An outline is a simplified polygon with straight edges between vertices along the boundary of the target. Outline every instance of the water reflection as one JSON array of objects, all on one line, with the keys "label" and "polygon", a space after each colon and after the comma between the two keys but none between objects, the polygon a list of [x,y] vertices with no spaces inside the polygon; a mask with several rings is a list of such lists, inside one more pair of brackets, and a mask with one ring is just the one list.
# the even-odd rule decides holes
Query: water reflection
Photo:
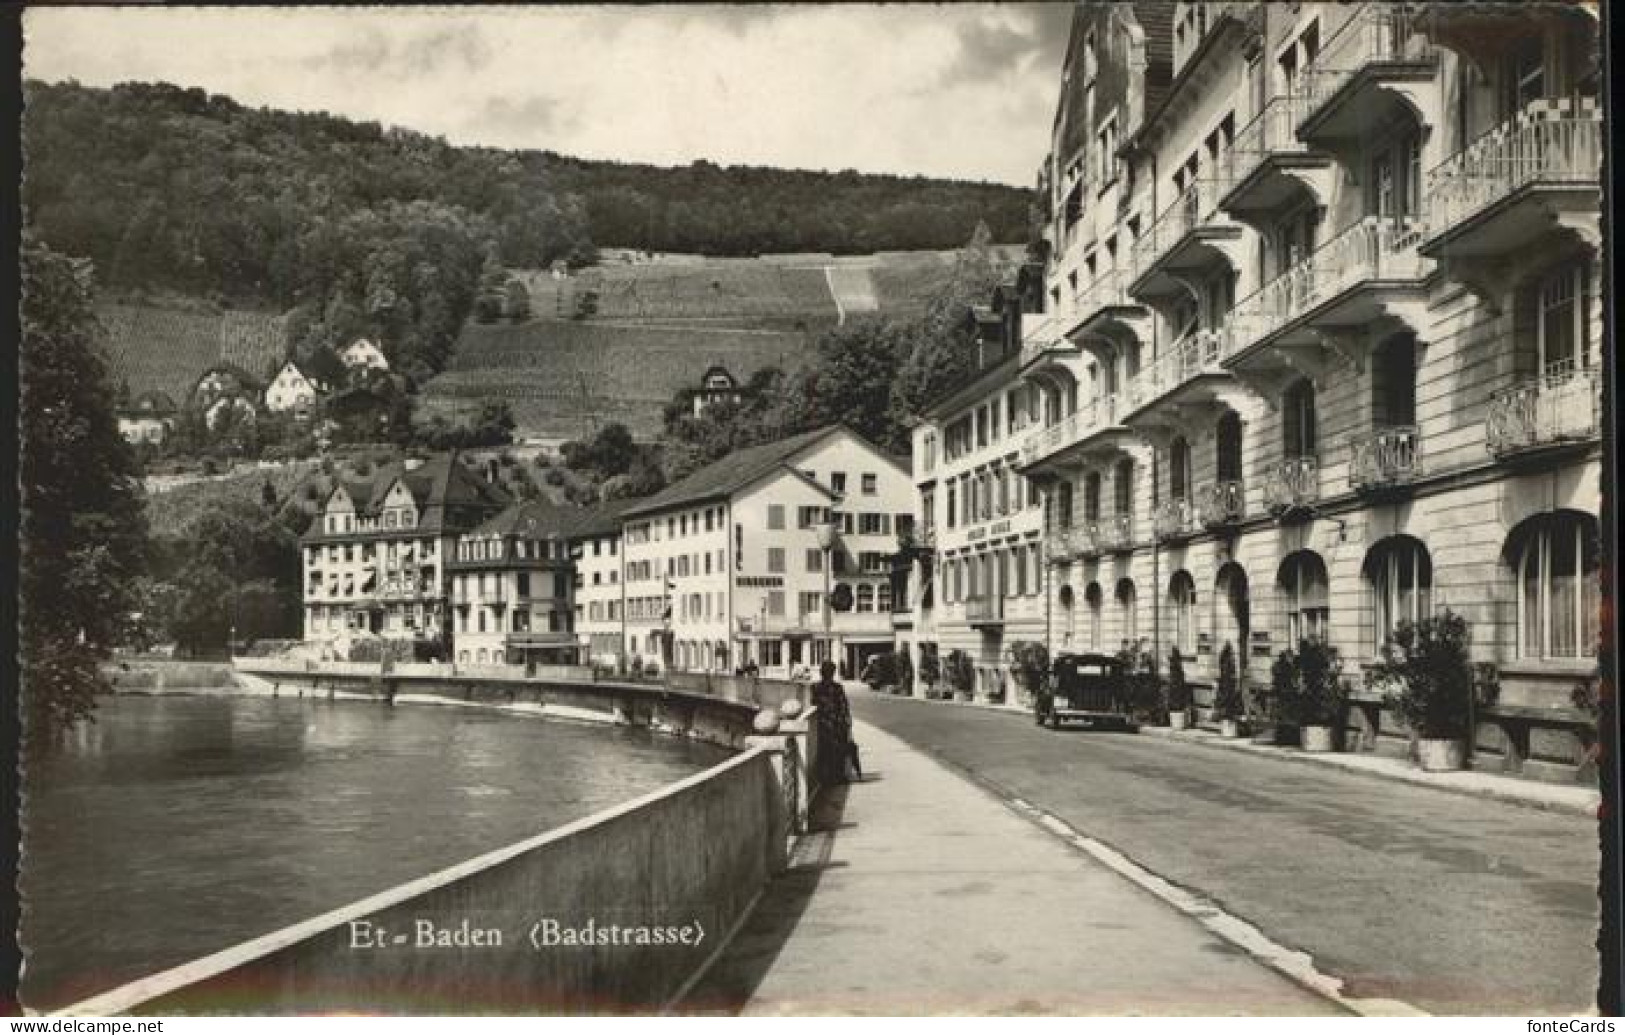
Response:
[{"label": "water reflection", "polygon": [[31,1007],[58,1006],[262,934],[656,789],[724,758],[719,749],[624,728],[576,725],[463,708],[380,705],[313,698],[122,697],[103,700],[96,722],[80,728],[59,755],[30,769],[25,778],[22,938],[26,961],[21,994]]}]

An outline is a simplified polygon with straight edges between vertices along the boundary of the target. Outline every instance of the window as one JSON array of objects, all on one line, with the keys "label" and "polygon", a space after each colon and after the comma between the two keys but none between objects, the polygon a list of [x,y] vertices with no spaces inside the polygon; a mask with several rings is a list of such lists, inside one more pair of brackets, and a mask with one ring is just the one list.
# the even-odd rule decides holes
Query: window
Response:
[{"label": "window", "polygon": [[824,520],[825,508],[814,506],[800,506],[798,510],[798,528],[803,530],[810,529]]},{"label": "window", "polygon": [[1091,472],[1085,477],[1084,488],[1084,520],[1089,523],[1094,523],[1100,521],[1101,503],[1101,475],[1097,472]]},{"label": "window", "polygon": [[1169,456],[1170,498],[1177,500],[1183,500],[1189,497],[1191,478],[1191,452],[1188,442],[1181,436],[1174,439],[1170,447]]},{"label": "window", "polygon": [[859,534],[868,535],[885,535],[890,533],[890,515],[885,513],[862,513],[858,516],[859,522]]},{"label": "window", "polygon": [[1282,417],[1283,421],[1285,456],[1288,460],[1315,456],[1317,443],[1316,424],[1315,391],[1309,379],[1301,379],[1287,389],[1283,397]]},{"label": "window", "polygon": [[1168,600],[1173,622],[1173,641],[1182,655],[1194,655],[1196,643],[1197,594],[1194,580],[1188,571],[1181,570],[1174,573],[1169,583]]},{"label": "window", "polygon": [[860,613],[872,613],[875,609],[875,589],[873,585],[866,583],[860,583],[856,588],[856,601],[855,610]]},{"label": "window", "polygon": [[800,613],[803,617],[821,615],[821,594],[817,592],[802,592],[799,597]]},{"label": "window", "polygon": [[1097,132],[1096,146],[1097,160],[1096,176],[1099,183],[1104,184],[1115,178],[1116,170],[1117,128],[1116,112],[1106,119]]},{"label": "window", "polygon": [[1538,31],[1518,35],[1514,40],[1511,52],[1505,56],[1501,69],[1501,91],[1499,101],[1503,120],[1522,112],[1534,101],[1544,97],[1546,90],[1543,50],[1544,38]]},{"label": "window", "polygon": [[1280,568],[1278,579],[1286,618],[1288,642],[1294,647],[1302,639],[1322,639],[1327,635],[1329,618],[1328,578],[1324,562],[1318,554],[1305,550],[1290,554]]},{"label": "window", "polygon": [[781,547],[770,547],[767,552],[767,569],[770,574],[783,574],[785,570],[785,550]]},{"label": "window", "polygon": [[1427,549],[1419,540],[1406,536],[1394,536],[1382,540],[1371,549],[1364,566],[1364,576],[1372,598],[1372,627],[1369,641],[1375,657],[1379,652],[1386,637],[1403,621],[1419,621],[1431,613],[1432,566]]},{"label": "window", "polygon": [[846,490],[846,476],[845,472],[836,471],[831,473],[831,487],[834,492],[838,494],[844,494]]},{"label": "window", "polygon": [[1099,649],[1104,648],[1102,624],[1103,600],[1103,592],[1098,582],[1091,582],[1085,592],[1085,600],[1088,622],[1089,646]]},{"label": "window", "polygon": [[781,530],[785,528],[785,507],[781,504],[769,504],[767,510],[767,529],[772,530]]},{"label": "window", "polygon": [[876,607],[877,611],[884,613],[890,613],[893,609],[893,599],[892,586],[888,581],[878,585]]},{"label": "window", "polygon": [[1512,561],[1518,582],[1518,655],[1523,658],[1577,658],[1595,655],[1599,629],[1600,588],[1599,579],[1599,527],[1596,517],[1563,510],[1525,523],[1514,532]]},{"label": "window", "polygon": [[1114,595],[1118,607],[1120,626],[1123,639],[1132,645],[1138,640],[1136,613],[1137,594],[1133,580],[1124,578],[1119,581]]},{"label": "window", "polygon": [[1418,214],[1420,202],[1420,137],[1413,132],[1397,139],[1387,147],[1378,151],[1373,160],[1370,180],[1372,187],[1368,202],[1368,213],[1402,226]]},{"label": "window", "polygon": [[1563,267],[1541,281],[1539,286],[1536,331],[1536,345],[1540,373],[1550,376],[1567,374],[1591,364],[1587,319],[1589,307],[1587,293],[1589,276],[1588,263],[1580,262]]},{"label": "window", "polygon": [[823,551],[819,549],[807,549],[805,556],[805,570],[809,573],[818,573],[823,571]]},{"label": "window", "polygon": [[781,590],[771,590],[766,594],[767,610],[768,616],[781,617],[785,615],[785,593]]},{"label": "window", "polygon": [[878,479],[876,474],[872,473],[864,473],[861,477],[861,491],[863,495],[873,495],[877,494],[878,488]]},{"label": "window", "polygon": [[1134,486],[1134,463],[1132,459],[1124,457],[1114,467],[1114,514],[1121,516],[1131,514]]},{"label": "window", "polygon": [[1403,334],[1388,339],[1379,346],[1372,357],[1372,408],[1373,426],[1379,428],[1396,428],[1414,425],[1416,421],[1416,397],[1417,375],[1415,335]]}]

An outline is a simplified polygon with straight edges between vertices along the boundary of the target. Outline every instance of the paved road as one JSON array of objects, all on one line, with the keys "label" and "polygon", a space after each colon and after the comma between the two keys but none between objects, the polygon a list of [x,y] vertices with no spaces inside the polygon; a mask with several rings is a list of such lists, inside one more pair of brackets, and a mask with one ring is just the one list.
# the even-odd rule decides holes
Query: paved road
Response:
[{"label": "paved road", "polygon": [[1584,818],[1455,795],[1423,787],[1145,736],[1037,728],[1028,716],[858,692],[852,694],[855,714],[1011,796],[1031,802],[1173,883],[1201,893],[1283,945],[1310,953],[1319,970],[1343,979],[1348,996],[1403,1000],[1430,1012],[1468,1014],[1569,1013],[1591,1009],[1595,998],[1598,846],[1595,822]]}]

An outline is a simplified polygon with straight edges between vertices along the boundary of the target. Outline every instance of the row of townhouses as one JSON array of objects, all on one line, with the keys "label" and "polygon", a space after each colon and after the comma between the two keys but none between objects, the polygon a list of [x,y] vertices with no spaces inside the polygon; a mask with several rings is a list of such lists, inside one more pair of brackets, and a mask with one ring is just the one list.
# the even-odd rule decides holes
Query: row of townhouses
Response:
[{"label": "row of townhouses", "polygon": [[418,642],[425,652],[470,665],[587,661],[619,667],[634,660],[687,671],[732,671],[752,662],[765,674],[783,674],[833,659],[853,673],[893,646],[892,558],[913,525],[908,467],[843,426],[833,426],[731,454],[652,497],[583,510],[533,501],[519,504],[450,453],[425,462],[384,468],[371,480],[337,485],[304,538],[306,641],[343,657],[356,640],[375,637]]},{"label": "row of townhouses", "polygon": [[[1469,619],[1475,660],[1493,666],[1495,689],[1478,718],[1478,765],[1559,777],[1574,770],[1586,717],[1571,706],[1571,690],[1594,671],[1598,627],[1601,328],[1599,22],[1595,5],[1560,3],[1132,3],[1076,5],[1049,153],[1038,179],[1046,249],[973,316],[983,351],[977,376],[937,402],[912,442],[919,533],[904,643],[917,667],[922,652],[964,650],[976,662],[980,696],[1008,700],[1008,645],[1033,639],[1058,652],[1112,651],[1142,641],[1163,660],[1176,647],[1192,680],[1212,685],[1220,651],[1231,644],[1249,681],[1266,681],[1273,655],[1307,634],[1329,638],[1357,679],[1396,623],[1447,606]],[[1372,696],[1355,711],[1381,735],[1397,731]]]}]

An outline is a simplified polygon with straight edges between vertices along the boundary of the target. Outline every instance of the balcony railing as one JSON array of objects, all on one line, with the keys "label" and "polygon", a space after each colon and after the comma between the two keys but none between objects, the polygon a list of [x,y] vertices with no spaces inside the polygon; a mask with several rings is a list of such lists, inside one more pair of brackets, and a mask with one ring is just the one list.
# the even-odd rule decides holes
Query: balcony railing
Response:
[{"label": "balcony railing", "polygon": [[1072,557],[1073,548],[1071,533],[1064,531],[1053,531],[1046,535],[1044,542],[1046,556],[1053,561],[1067,560]]},{"label": "balcony railing", "polygon": [[1003,596],[977,596],[968,598],[965,603],[965,616],[968,624],[995,624],[1003,621]]},{"label": "balcony railing", "polygon": [[1154,529],[1156,537],[1159,541],[1176,541],[1188,538],[1197,532],[1197,511],[1191,499],[1180,497],[1166,500],[1159,504],[1154,515]]},{"label": "balcony railing", "polygon": [[1285,460],[1267,466],[1263,474],[1262,491],[1264,503],[1272,511],[1278,513],[1296,510],[1312,505],[1319,500],[1319,471],[1317,457],[1305,456]]},{"label": "balcony railing", "polygon": [[1245,484],[1238,480],[1221,480],[1205,484],[1198,489],[1196,497],[1197,507],[1202,524],[1209,528],[1219,528],[1238,524],[1245,516]]},{"label": "balcony railing", "polygon": [[1262,165],[1271,154],[1303,152],[1303,145],[1297,140],[1296,130],[1305,102],[1300,95],[1281,95],[1272,99],[1238,132],[1222,159],[1222,172],[1225,192],[1233,189]]},{"label": "balcony railing", "polygon": [[1047,351],[1076,351],[1076,347],[1065,338],[1063,321],[1059,317],[1053,316],[1024,331],[1021,352],[1021,361],[1024,365]]},{"label": "balcony railing", "polygon": [[1127,293],[1125,271],[1115,267],[1106,271],[1076,295],[1074,311],[1076,321],[1080,323],[1091,318],[1104,308],[1135,304]]},{"label": "balcony railing", "polygon": [[1074,557],[1091,558],[1099,556],[1105,547],[1106,522],[1102,521],[1089,522],[1085,521],[1074,526],[1070,532],[1070,536]]},{"label": "balcony railing", "polygon": [[1486,421],[1486,445],[1490,453],[1498,457],[1561,445],[1594,441],[1599,438],[1601,429],[1601,388],[1598,368],[1577,368],[1569,365],[1493,396]]},{"label": "balcony railing", "polygon": [[1425,262],[1414,250],[1421,235],[1420,220],[1369,217],[1355,223],[1333,237],[1302,262],[1291,268],[1236,305],[1226,326],[1233,339],[1227,351],[1240,351],[1277,331],[1316,306],[1363,282],[1375,280],[1418,281],[1425,271]]},{"label": "balcony railing", "polygon": [[1494,129],[1433,169],[1427,176],[1430,238],[1458,225],[1517,190],[1536,183],[1565,184],[1599,183],[1601,170],[1602,118],[1597,103],[1587,100],[1577,106],[1568,100],[1537,101],[1511,121]]},{"label": "balcony railing", "polygon": [[1134,532],[1132,514],[1114,514],[1098,523],[1098,533],[1101,549],[1108,551],[1118,551],[1130,549],[1134,542]]},{"label": "balcony railing", "polygon": [[1102,427],[1110,426],[1116,421],[1117,405],[1115,397],[1100,397],[1081,406],[1077,411],[1054,424],[1031,433],[1023,446],[1023,463],[1030,465],[1042,457],[1051,455],[1093,434]]},{"label": "balcony railing", "polygon": [[1420,62],[1437,53],[1426,38],[1410,31],[1410,15],[1401,5],[1388,2],[1372,2],[1364,5],[1326,42],[1319,53],[1304,69],[1299,80],[1304,103],[1299,113],[1300,123],[1312,116],[1357,73],[1368,65],[1395,62]]},{"label": "balcony railing", "polygon": [[1222,180],[1200,179],[1191,184],[1160,213],[1145,234],[1134,244],[1131,259],[1131,278],[1138,281],[1179,242],[1213,216],[1217,199],[1226,190]]},{"label": "balcony railing", "polygon": [[1383,489],[1409,484],[1422,474],[1422,444],[1419,429],[1415,426],[1400,426],[1376,429],[1353,442],[1349,475],[1350,486],[1357,490]]},{"label": "balcony railing", "polygon": [[1130,410],[1145,405],[1180,386],[1199,374],[1216,372],[1231,340],[1227,334],[1207,329],[1194,329],[1180,338],[1152,363],[1129,379],[1124,388],[1125,404]]}]

